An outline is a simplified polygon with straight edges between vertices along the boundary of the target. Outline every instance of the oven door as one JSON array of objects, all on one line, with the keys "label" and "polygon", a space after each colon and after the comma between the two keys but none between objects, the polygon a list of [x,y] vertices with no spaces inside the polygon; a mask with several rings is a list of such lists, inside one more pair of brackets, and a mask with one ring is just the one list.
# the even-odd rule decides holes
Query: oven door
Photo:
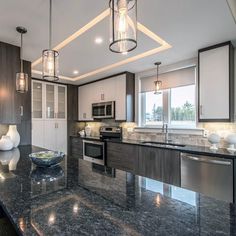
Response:
[{"label": "oven door", "polygon": [[94,163],[102,165],[105,165],[105,144],[104,142],[88,140],[83,140],[83,159],[91,162]]}]

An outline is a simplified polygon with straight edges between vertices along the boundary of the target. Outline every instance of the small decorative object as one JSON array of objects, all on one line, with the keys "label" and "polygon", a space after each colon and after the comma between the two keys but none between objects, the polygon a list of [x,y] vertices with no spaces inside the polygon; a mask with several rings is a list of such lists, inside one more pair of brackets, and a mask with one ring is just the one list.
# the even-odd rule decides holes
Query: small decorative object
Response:
[{"label": "small decorative object", "polygon": [[83,137],[85,136],[85,131],[83,130],[82,129],[79,133],[80,136]]},{"label": "small decorative object", "polygon": [[219,149],[218,148],[217,145],[220,141],[220,136],[218,134],[214,133],[213,133],[209,135],[208,140],[212,145],[211,145],[210,149],[215,150]]},{"label": "small decorative object", "polygon": [[47,151],[40,151],[42,152],[38,152],[30,154],[29,156],[34,164],[40,167],[50,167],[55,166],[60,163],[63,159],[65,155],[63,152]]},{"label": "small decorative object", "polygon": [[85,128],[85,134],[86,136],[90,136],[91,134],[91,128],[88,124]]},{"label": "small decorative object", "polygon": [[0,141],[0,150],[3,151],[7,151],[12,149],[13,147],[13,143],[10,137],[8,136],[2,136],[1,140]]},{"label": "small decorative object", "polygon": [[234,151],[232,152],[236,151],[235,145],[236,143],[236,134],[230,134],[226,137],[225,141],[226,139],[226,141],[229,145],[227,149],[227,150],[231,152]]},{"label": "small decorative object", "polygon": [[13,143],[13,147],[18,147],[18,146],[20,142],[20,136],[17,130],[17,126],[15,125],[11,125],[10,124],[9,129],[6,135],[9,136],[10,136],[10,138]]}]

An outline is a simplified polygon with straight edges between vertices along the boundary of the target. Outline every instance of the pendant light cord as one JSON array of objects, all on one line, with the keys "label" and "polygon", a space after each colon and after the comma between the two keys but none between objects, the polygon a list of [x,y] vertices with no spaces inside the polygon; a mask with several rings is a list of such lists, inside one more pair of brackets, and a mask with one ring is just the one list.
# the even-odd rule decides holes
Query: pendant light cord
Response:
[{"label": "pendant light cord", "polygon": [[159,65],[157,65],[157,81],[159,81]]},{"label": "pendant light cord", "polygon": [[51,51],[52,45],[52,0],[50,0],[49,13],[49,48]]},{"label": "pendant light cord", "polygon": [[21,33],[21,41],[20,56],[20,68],[22,74],[23,72],[23,58],[22,60],[23,52],[23,33]]}]

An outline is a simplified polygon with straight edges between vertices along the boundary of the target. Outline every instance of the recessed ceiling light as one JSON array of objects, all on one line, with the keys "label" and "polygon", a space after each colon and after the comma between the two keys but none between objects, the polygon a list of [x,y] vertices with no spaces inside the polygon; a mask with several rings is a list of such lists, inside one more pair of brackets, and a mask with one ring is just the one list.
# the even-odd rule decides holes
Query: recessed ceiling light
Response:
[{"label": "recessed ceiling light", "polygon": [[127,55],[129,53],[127,52],[122,52],[122,55]]},{"label": "recessed ceiling light", "polygon": [[74,70],[73,73],[75,75],[79,74],[79,71],[78,70]]},{"label": "recessed ceiling light", "polygon": [[100,37],[96,37],[95,40],[96,45],[97,44],[101,44],[103,41],[104,40]]}]

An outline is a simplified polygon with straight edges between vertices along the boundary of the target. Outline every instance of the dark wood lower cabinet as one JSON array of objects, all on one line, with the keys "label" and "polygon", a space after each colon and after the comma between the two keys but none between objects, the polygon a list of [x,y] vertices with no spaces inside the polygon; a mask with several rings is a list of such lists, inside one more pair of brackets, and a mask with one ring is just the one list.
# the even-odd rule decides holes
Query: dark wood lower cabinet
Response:
[{"label": "dark wood lower cabinet", "polygon": [[139,147],[139,158],[138,169],[137,174],[143,176],[161,181],[165,183],[172,184],[170,185],[180,186],[180,154],[178,151],[148,147]]},{"label": "dark wood lower cabinet", "polygon": [[138,165],[137,174],[143,176],[150,178],[156,179],[158,180],[162,180],[162,151],[156,148],[148,147],[139,147],[139,152]]},{"label": "dark wood lower cabinet", "polygon": [[180,153],[177,151],[157,148],[140,146],[128,144],[111,143],[107,142],[107,166],[127,171],[138,175],[157,180],[176,186],[180,186]]},{"label": "dark wood lower cabinet", "polygon": [[132,173],[136,173],[137,166],[138,160],[138,146],[134,145],[125,144],[113,143],[108,142],[107,145],[107,166],[127,171]]},{"label": "dark wood lower cabinet", "polygon": [[162,152],[162,169],[163,167],[162,180],[165,184],[166,183],[177,186],[180,186],[181,184],[180,161],[180,153],[179,151],[167,150],[163,149]]},{"label": "dark wood lower cabinet", "polygon": [[79,158],[83,158],[83,142],[81,138],[79,137],[71,137],[70,153],[72,157]]}]

